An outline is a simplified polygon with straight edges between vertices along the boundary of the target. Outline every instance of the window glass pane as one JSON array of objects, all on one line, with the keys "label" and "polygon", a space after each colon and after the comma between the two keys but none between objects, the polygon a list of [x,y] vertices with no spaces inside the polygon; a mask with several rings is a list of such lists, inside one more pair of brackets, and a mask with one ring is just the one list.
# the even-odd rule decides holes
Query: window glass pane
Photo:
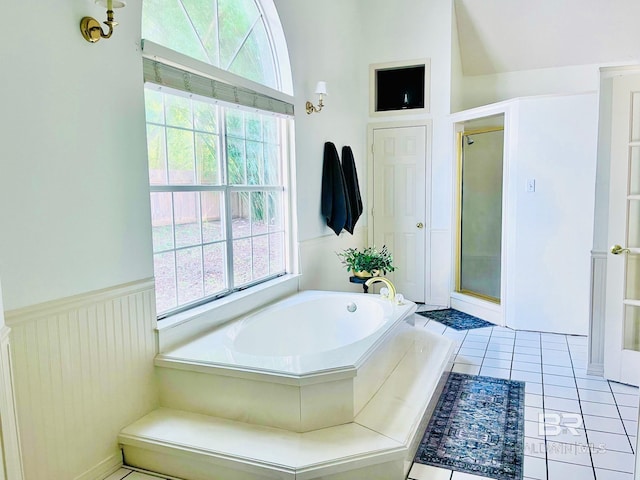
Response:
[{"label": "window glass pane", "polygon": [[218,33],[216,13],[217,9],[215,0],[201,1],[203,0],[181,0],[187,12],[189,18],[199,37],[210,63],[215,66],[219,66],[218,49]]},{"label": "window glass pane", "polygon": [[276,274],[285,272],[284,249],[284,233],[280,232],[281,233],[275,233],[269,234],[269,252],[270,274]]},{"label": "window glass pane", "polygon": [[165,133],[165,127],[147,124],[147,144],[149,171],[150,185],[162,185],[167,184],[167,167]]},{"label": "window glass pane", "polygon": [[640,147],[635,146],[630,148],[630,162],[629,185],[629,195],[640,195]]},{"label": "window glass pane", "polygon": [[268,228],[267,223],[267,218],[268,214],[267,209],[265,192],[251,192],[251,207],[252,213],[251,218],[252,222],[251,227],[251,235],[257,235],[267,233]]},{"label": "window glass pane", "polygon": [[153,252],[159,252],[174,248],[173,212],[172,201],[172,194],[169,192],[151,192],[151,199]]},{"label": "window glass pane", "polygon": [[252,278],[251,272],[252,266],[252,243],[250,238],[238,240],[233,240],[233,273],[234,285],[238,287],[250,282]]},{"label": "window glass pane", "polygon": [[265,115],[262,119],[263,133],[263,137],[264,141],[268,143],[275,144],[279,143],[278,130],[279,122],[282,121],[275,117]]},{"label": "window glass pane", "polygon": [[195,133],[196,145],[196,158],[198,178],[198,184],[205,185],[218,185],[221,183],[219,162],[218,155],[218,136],[213,134],[199,133]]},{"label": "window glass pane", "polygon": [[267,196],[268,218],[267,218],[270,231],[279,231],[284,229],[283,216],[283,207],[282,202],[283,192],[269,192]]},{"label": "window glass pane", "polygon": [[161,92],[149,89],[145,89],[145,105],[146,121],[153,123],[164,124],[164,108],[163,95]]},{"label": "window glass pane", "polygon": [[255,4],[255,0],[219,0],[218,5],[219,10],[218,14],[219,18],[220,40],[220,64],[222,68],[227,69],[255,21],[260,14]]},{"label": "window glass pane", "polygon": [[248,113],[245,113],[245,126],[246,138],[252,140],[258,140],[258,141],[262,139],[262,134],[261,115]]},{"label": "window glass pane", "polygon": [[205,296],[214,295],[223,291],[226,289],[226,277],[225,273],[226,269],[226,244],[221,243],[203,246],[204,254],[204,292]]},{"label": "window glass pane", "polygon": [[208,63],[208,58],[192,25],[183,7],[182,3],[178,0],[143,0],[142,5],[142,38],[147,39],[170,48],[191,57]]},{"label": "window glass pane", "polygon": [[176,282],[176,274],[175,255],[173,250],[165,253],[154,254],[154,269],[156,296],[156,309],[158,313],[166,311],[176,307],[178,305],[177,301]]},{"label": "window glass pane", "polygon": [[179,304],[185,304],[199,299],[203,297],[203,270],[202,247],[197,247],[176,251],[177,290]]},{"label": "window glass pane", "polygon": [[194,127],[197,130],[213,133],[218,133],[218,108],[216,105],[205,102],[193,101]]},{"label": "window glass pane", "polygon": [[640,200],[628,200],[628,235],[627,246],[629,247],[636,248],[640,247]]},{"label": "window glass pane", "polygon": [[199,196],[197,192],[181,192],[179,193],[174,193],[174,213],[175,235],[176,248],[197,245],[202,243],[200,219],[200,207]]},{"label": "window glass pane", "polygon": [[220,192],[203,192],[200,194],[201,200],[202,224],[203,243],[208,243],[224,239],[224,226],[223,222],[224,208],[222,201],[222,196]]},{"label": "window glass pane", "polygon": [[246,154],[247,176],[248,184],[255,185],[264,184],[264,164],[262,152],[263,144],[259,142],[251,141],[246,141]]},{"label": "window glass pane", "polygon": [[245,144],[243,140],[239,139],[227,138],[227,165],[229,184],[236,185],[246,185],[246,179]]},{"label": "window glass pane", "polygon": [[277,82],[273,56],[264,25],[261,20],[254,28],[231,65],[228,70],[244,77],[273,88],[277,88]]},{"label": "window glass pane", "polygon": [[269,253],[268,236],[264,235],[262,236],[254,237],[252,245],[253,265],[253,280],[263,278],[269,275]]},{"label": "window glass pane", "polygon": [[191,109],[191,101],[187,98],[171,95],[165,95],[165,105],[166,125],[180,127],[191,129],[193,126],[193,121]]},{"label": "window glass pane", "polygon": [[226,132],[228,136],[239,137],[244,138],[244,122],[243,120],[244,116],[242,111],[238,110],[225,110]]},{"label": "window glass pane", "polygon": [[282,180],[281,171],[281,159],[279,147],[275,145],[270,145],[265,145],[264,154],[265,155],[264,162],[264,180],[266,185],[280,185]]},{"label": "window glass pane", "polygon": [[169,174],[169,183],[174,185],[195,184],[195,175],[193,135],[192,131],[171,128],[167,128],[167,141]]},{"label": "window glass pane", "polygon": [[232,192],[230,196],[232,221],[232,232],[233,238],[238,238],[250,236],[251,232],[250,217],[251,212],[248,192]]},{"label": "window glass pane", "polygon": [[[153,246],[156,281],[157,311],[161,315],[197,301],[229,292],[253,282],[285,272],[284,189],[282,183],[282,155],[278,143],[282,120],[272,116],[245,112],[178,98],[165,94],[152,96],[154,111],[148,115],[160,121],[159,111],[171,117],[172,127],[147,121]],[[232,191],[234,185],[261,185],[268,183],[283,189],[276,191]],[[232,238],[227,239],[227,226],[230,222]],[[219,121],[224,121],[224,130],[218,131]],[[221,152],[220,146],[225,143],[228,147]],[[233,270],[227,272],[230,259]],[[168,186],[175,191],[164,191]],[[190,114],[193,121],[188,127]]]}]

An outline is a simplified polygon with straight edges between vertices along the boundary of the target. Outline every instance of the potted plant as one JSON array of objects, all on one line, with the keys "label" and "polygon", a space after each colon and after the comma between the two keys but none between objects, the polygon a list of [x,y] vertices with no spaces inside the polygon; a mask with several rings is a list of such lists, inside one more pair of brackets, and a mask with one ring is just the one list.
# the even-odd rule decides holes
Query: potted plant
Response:
[{"label": "potted plant", "polygon": [[348,271],[353,271],[355,276],[363,278],[384,274],[395,271],[392,255],[385,245],[378,251],[375,246],[369,247],[365,247],[363,251],[360,251],[356,248],[348,248],[342,251],[336,253]]}]

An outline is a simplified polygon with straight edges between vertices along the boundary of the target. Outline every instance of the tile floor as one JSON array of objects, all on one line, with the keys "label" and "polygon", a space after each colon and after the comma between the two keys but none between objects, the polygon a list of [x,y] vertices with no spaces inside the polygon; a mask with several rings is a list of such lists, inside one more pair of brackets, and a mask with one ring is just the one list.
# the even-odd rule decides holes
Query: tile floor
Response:
[{"label": "tile floor", "polygon": [[[587,341],[585,337],[518,331],[497,327],[458,331],[416,314],[416,326],[451,338],[459,345],[452,363],[452,371],[525,381],[525,447],[524,478],[528,480],[633,480],[634,456],[638,426],[638,388],[612,382],[586,374]],[[408,474],[410,480],[482,480],[482,477],[415,463]],[[162,478],[122,468],[104,480],[156,480]]]},{"label": "tile floor", "polygon": [[[586,374],[587,352],[587,337],[517,331],[496,327],[458,331],[426,318],[416,315],[416,325],[454,340],[459,347],[453,361],[452,371],[525,381],[525,446],[524,479],[541,480],[633,480],[634,458],[638,428],[638,389]],[[483,478],[476,476],[420,464],[414,464],[409,474],[409,480],[479,480]]]}]

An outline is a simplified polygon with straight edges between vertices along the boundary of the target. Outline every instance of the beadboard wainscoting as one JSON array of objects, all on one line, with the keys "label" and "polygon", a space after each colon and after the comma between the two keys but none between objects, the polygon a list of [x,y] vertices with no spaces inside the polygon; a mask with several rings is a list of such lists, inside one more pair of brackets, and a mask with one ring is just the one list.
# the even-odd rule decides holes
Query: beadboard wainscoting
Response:
[{"label": "beadboard wainscoting", "polygon": [[10,339],[17,409],[25,480],[97,480],[116,470],[123,463],[116,437],[122,428],[156,408],[159,402],[155,385],[153,359],[156,353],[155,329],[156,323],[153,280],[146,280],[7,312],[6,323],[11,329]]}]

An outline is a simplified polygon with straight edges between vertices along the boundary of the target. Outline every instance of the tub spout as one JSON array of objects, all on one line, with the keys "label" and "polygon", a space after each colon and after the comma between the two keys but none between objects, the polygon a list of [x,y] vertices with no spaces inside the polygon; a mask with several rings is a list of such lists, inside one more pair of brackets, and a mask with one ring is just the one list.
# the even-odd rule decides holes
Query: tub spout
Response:
[{"label": "tub spout", "polygon": [[389,294],[388,297],[391,302],[395,302],[396,292],[396,288],[390,280],[385,277],[372,277],[365,282],[365,285],[368,287],[375,283],[380,282],[385,284],[389,290]]}]

